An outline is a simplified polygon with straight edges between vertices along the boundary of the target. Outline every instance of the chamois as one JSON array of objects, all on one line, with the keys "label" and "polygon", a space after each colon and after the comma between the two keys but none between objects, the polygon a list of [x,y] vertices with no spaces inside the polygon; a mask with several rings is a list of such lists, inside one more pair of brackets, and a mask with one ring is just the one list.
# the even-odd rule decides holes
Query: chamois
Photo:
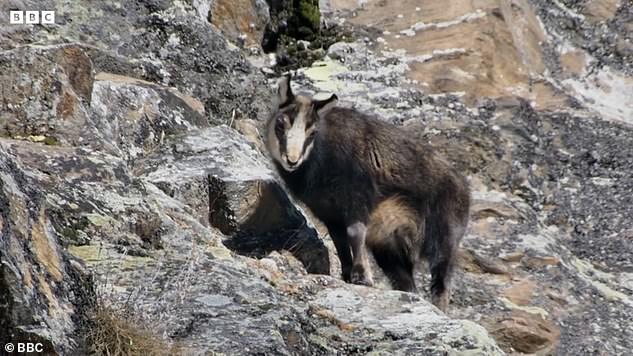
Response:
[{"label": "chamois", "polygon": [[468,181],[428,146],[421,143],[403,129],[352,109],[336,106],[338,99],[334,93],[326,100],[316,100],[306,94],[293,94],[288,75],[281,78],[278,85],[277,105],[266,126],[266,144],[278,171],[292,195],[302,201],[327,228],[334,242],[342,267],[342,280],[357,284],[373,285],[366,247],[370,249],[377,263],[389,279],[394,289],[406,291],[417,291],[413,275],[414,266],[420,258],[425,258],[430,266],[432,302],[442,310],[447,310],[451,292],[450,283],[459,244],[464,234],[468,222],[470,195]]}]

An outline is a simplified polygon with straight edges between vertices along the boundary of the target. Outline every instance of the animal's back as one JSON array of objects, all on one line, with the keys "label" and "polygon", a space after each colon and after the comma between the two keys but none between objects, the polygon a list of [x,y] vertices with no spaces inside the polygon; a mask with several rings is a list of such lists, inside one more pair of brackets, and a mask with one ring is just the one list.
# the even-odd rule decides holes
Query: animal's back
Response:
[{"label": "animal's back", "polygon": [[463,182],[458,181],[462,179],[451,167],[428,146],[419,142],[416,138],[404,129],[352,109],[344,108],[335,108],[324,118],[325,122],[324,138],[331,149],[338,155],[348,156],[361,165],[363,170],[374,179],[378,193],[386,198],[390,195],[399,194],[418,200],[432,201],[438,193],[437,187],[450,188],[455,185],[461,186]]}]

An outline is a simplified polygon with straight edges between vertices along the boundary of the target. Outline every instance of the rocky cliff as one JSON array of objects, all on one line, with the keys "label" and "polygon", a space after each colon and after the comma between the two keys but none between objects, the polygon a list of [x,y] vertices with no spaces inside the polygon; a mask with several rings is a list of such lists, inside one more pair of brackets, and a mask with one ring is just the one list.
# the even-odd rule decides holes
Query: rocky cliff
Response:
[{"label": "rocky cliff", "polygon": [[[39,342],[49,354],[105,353],[108,330],[139,329],[130,340],[149,339],[154,351],[125,345],[127,353],[188,354],[540,354],[622,354],[633,348],[633,232],[631,228],[633,175],[633,5],[626,1],[519,0],[507,1],[375,1],[321,0],[319,18],[314,1],[174,1],[168,0],[83,2],[11,0],[0,4],[0,276],[0,343]],[[427,302],[428,296],[390,291],[383,277],[374,289],[340,282],[327,232],[285,193],[262,150],[260,129],[269,112],[274,73],[291,52],[283,48],[287,36],[296,36],[307,58],[325,57],[295,74],[300,85],[306,90],[336,92],[344,105],[376,113],[395,124],[405,126],[437,148],[470,178],[474,200],[470,229],[464,240],[452,310],[445,316]],[[9,10],[55,9],[55,25],[7,25]],[[316,22],[327,32],[346,32],[345,41],[333,44],[315,34]],[[426,269],[420,269],[418,278],[427,281]],[[262,51],[278,53],[274,61]]]}]

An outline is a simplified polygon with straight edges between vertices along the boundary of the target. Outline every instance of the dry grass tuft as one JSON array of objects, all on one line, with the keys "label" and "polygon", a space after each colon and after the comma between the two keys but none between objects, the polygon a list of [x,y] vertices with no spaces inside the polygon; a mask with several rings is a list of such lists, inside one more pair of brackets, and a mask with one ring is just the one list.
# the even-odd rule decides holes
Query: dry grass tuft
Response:
[{"label": "dry grass tuft", "polygon": [[87,331],[87,339],[91,354],[97,355],[118,356],[135,356],[139,355],[148,356],[158,356],[177,355],[181,354],[177,346],[171,345],[156,332],[138,320],[127,313],[123,309],[100,304],[95,310],[91,325]]}]

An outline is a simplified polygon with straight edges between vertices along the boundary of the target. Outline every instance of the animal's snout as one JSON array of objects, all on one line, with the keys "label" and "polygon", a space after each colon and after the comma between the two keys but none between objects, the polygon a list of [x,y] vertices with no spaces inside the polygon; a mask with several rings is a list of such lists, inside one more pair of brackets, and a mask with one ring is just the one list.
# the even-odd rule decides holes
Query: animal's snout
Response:
[{"label": "animal's snout", "polygon": [[293,167],[297,165],[299,161],[299,157],[298,156],[296,160],[292,160],[290,157],[286,157],[286,161],[289,166],[289,167]]}]

